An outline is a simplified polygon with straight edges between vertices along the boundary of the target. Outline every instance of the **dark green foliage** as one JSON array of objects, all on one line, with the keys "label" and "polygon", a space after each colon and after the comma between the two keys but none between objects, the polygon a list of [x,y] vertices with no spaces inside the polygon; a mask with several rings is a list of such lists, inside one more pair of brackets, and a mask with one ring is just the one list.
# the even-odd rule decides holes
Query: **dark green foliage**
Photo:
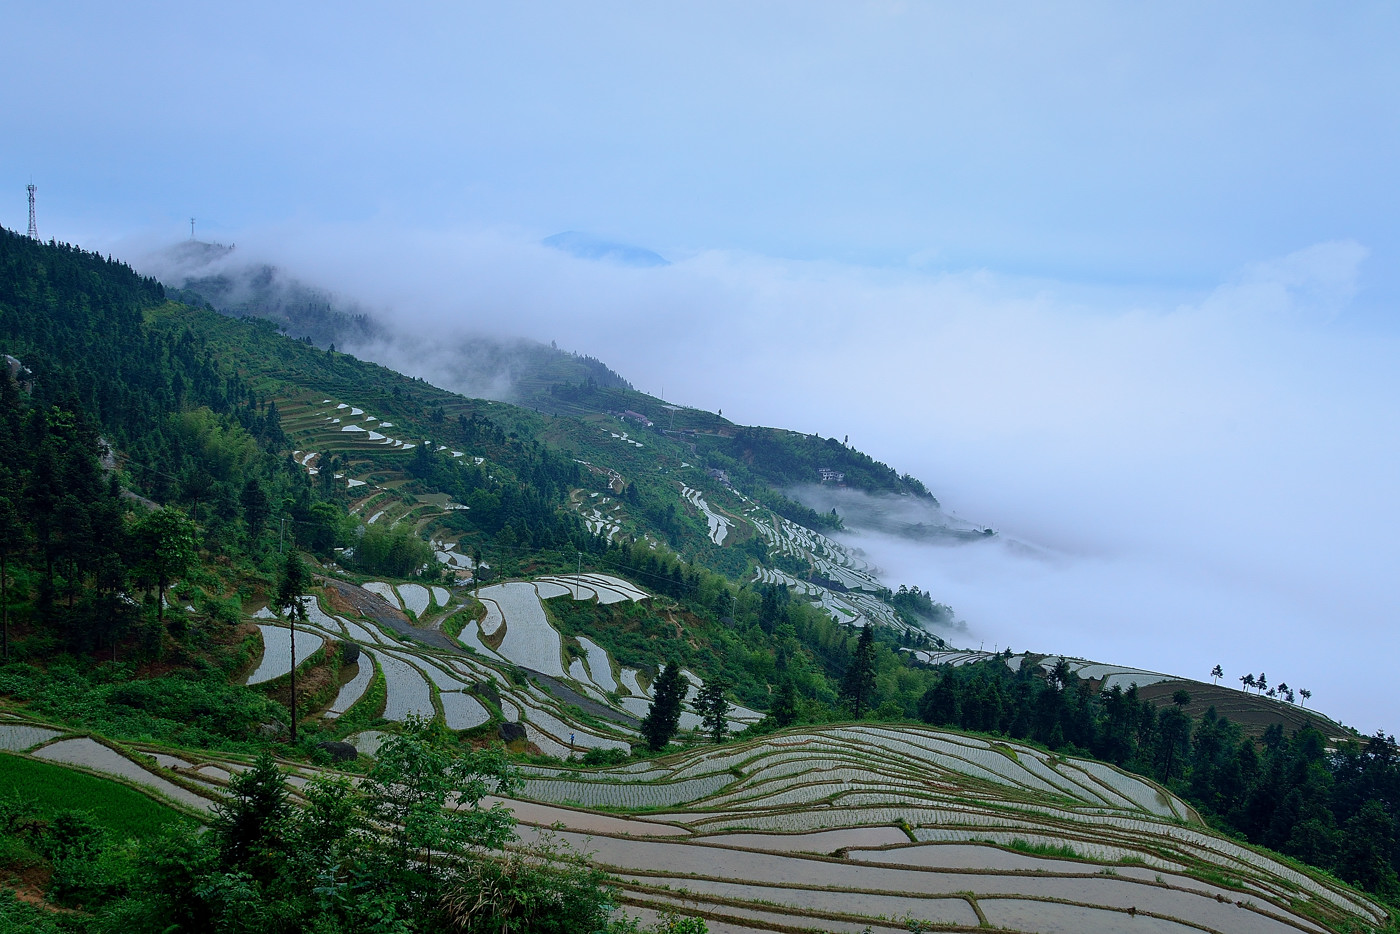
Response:
[{"label": "dark green foliage", "polygon": [[193,748],[218,748],[233,751],[250,751],[258,749],[257,725],[272,721],[286,722],[288,714],[282,706],[242,686],[229,684],[221,673],[183,670],[159,678],[133,679],[131,666],[106,664],[85,669],[56,662],[43,669],[21,662],[0,668],[0,693],[29,703],[34,711],[74,725],[101,731],[110,735],[150,739]]},{"label": "dark green foliage", "polygon": [[959,696],[951,678],[940,678],[919,700],[918,711],[920,718],[931,724],[942,726],[957,725],[960,721],[960,709]]},{"label": "dark green foliage", "polygon": [[195,540],[196,530],[186,515],[174,508],[152,510],[137,520],[132,531],[133,543],[137,557],[138,574],[157,586],[158,611],[160,618],[164,618],[167,591],[173,581],[187,573],[194,565],[198,557]]},{"label": "dark green foliage", "polygon": [[286,553],[272,604],[289,618],[304,622],[308,617],[303,599],[306,595],[311,582],[305,563],[293,548]]},{"label": "dark green foliage", "polygon": [[64,934],[88,929],[84,919],[56,914],[52,911],[22,902],[8,889],[0,888],[0,934]]},{"label": "dark green foliage", "polygon": [[909,587],[901,585],[898,590],[890,594],[889,602],[907,622],[916,623],[922,621],[937,624],[946,624],[953,622],[953,610],[946,605],[934,602],[930,594],[920,590],[919,586]]},{"label": "dark green foliage", "polygon": [[515,852],[500,861],[484,860],[473,862],[445,898],[444,913],[458,931],[483,934],[575,934],[579,932],[603,932],[611,930],[609,920],[614,904],[605,873],[592,866],[588,858],[551,843],[547,837],[527,854]]},{"label": "dark green foliage", "polygon": [[798,718],[798,713],[796,693],[791,679],[784,678],[779,684],[775,694],[769,715],[776,726],[782,728],[792,725]]},{"label": "dark green foliage", "polygon": [[[90,654],[100,648],[157,658],[171,646],[160,627],[144,624],[138,598],[142,589],[155,590],[153,615],[163,622],[168,588],[202,573],[201,558],[256,565],[267,544],[261,539],[279,504],[296,528],[311,538],[328,519],[300,467],[274,455],[285,441],[274,404],[260,398],[187,322],[176,322],[159,285],[97,255],[0,232],[0,348],[24,361],[17,383],[6,366],[0,385],[0,535],[0,614],[9,625],[17,614],[28,630],[24,657],[43,658],[61,650]],[[189,621],[179,612],[171,622],[170,635],[184,641]],[[125,490],[166,505],[162,510],[122,497]],[[330,506],[330,519],[338,529],[343,512]]]},{"label": "dark green foliage", "polygon": [[871,706],[875,695],[876,661],[873,641],[874,631],[868,622],[862,629],[853,655],[841,685],[841,701],[856,719],[860,719]]},{"label": "dark green foliage", "polygon": [[730,705],[725,695],[729,685],[722,679],[711,678],[703,683],[692,703],[693,709],[702,719],[702,730],[716,743],[722,743],[728,730],[728,716]]},{"label": "dark green foliage", "polygon": [[679,728],[680,716],[685,697],[689,690],[689,683],[681,674],[679,665],[673,663],[664,666],[653,685],[653,700],[647,713],[640,724],[640,730],[649,749],[656,751],[664,749]]},{"label": "dark green foliage", "polygon": [[235,775],[230,781],[228,797],[217,807],[211,829],[218,843],[220,859],[225,866],[253,866],[256,876],[265,880],[276,868],[272,865],[278,851],[284,850],[287,842],[281,836],[291,814],[284,774],[267,751],[263,751],[249,769]]},{"label": "dark green foliage", "polygon": [[[0,753],[0,783],[11,784],[0,797],[0,874],[34,868],[48,871],[47,897],[66,908],[88,908],[108,902],[126,892],[131,867],[124,850],[128,838],[152,839],[161,831],[190,821],[125,786],[45,763]],[[82,801],[87,810],[70,809],[73,801]],[[0,923],[6,919],[5,910],[14,910],[0,904]]]},{"label": "dark green foliage", "polygon": [[354,563],[357,568],[371,574],[399,577],[408,577],[416,573],[420,567],[433,561],[433,552],[422,539],[413,534],[411,526],[402,524],[391,526],[387,523],[365,525],[354,546],[355,550]]},{"label": "dark green foliage", "polygon": [[741,428],[729,438],[715,440],[716,449],[734,462],[748,464],[752,471],[778,488],[821,482],[820,467],[844,473],[847,485],[869,492],[909,493],[931,498],[921,483],[906,475],[902,477],[889,467],[833,438],[827,439],[780,429],[762,428]]}]

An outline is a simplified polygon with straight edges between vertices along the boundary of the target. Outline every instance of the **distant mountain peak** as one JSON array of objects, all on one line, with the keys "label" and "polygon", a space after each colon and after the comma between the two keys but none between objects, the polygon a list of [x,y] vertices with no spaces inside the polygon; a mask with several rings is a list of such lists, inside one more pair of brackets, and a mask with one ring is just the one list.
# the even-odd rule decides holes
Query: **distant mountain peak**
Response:
[{"label": "distant mountain peak", "polygon": [[576,231],[565,231],[543,239],[541,244],[570,254],[578,258],[599,261],[606,261],[633,267],[653,267],[670,265],[669,261],[656,252],[633,245],[604,240],[593,235]]}]

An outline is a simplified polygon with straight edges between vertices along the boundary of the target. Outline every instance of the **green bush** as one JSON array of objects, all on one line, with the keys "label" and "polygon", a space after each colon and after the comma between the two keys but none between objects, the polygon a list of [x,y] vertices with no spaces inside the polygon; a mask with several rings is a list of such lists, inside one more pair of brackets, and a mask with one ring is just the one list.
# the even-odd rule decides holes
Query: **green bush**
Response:
[{"label": "green bush", "polygon": [[414,534],[411,525],[405,524],[394,526],[387,524],[364,525],[354,548],[354,566],[365,573],[397,577],[410,577],[421,567],[433,561],[433,553],[428,544]]}]

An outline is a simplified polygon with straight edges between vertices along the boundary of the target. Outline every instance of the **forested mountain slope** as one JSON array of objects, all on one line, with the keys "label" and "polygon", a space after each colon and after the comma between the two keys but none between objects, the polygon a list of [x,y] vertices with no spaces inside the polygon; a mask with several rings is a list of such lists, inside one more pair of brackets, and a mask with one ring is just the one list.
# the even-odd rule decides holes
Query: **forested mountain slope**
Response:
[{"label": "forested mountain slope", "polygon": [[[742,481],[779,488],[831,480],[863,491],[931,496],[918,479],[903,475],[836,440],[777,429],[740,427],[713,413],[671,405],[635,390],[626,379],[596,359],[521,338],[501,338],[483,330],[451,348],[453,384],[473,388],[479,395],[547,413],[581,415],[633,412],[690,446],[696,457]],[[231,317],[254,317],[271,321],[291,337],[308,339],[315,347],[351,349],[373,360],[388,344],[408,338],[382,323],[373,311],[345,303],[328,291],[306,285],[271,265],[243,263],[232,247],[192,240],[175,245],[149,262],[180,299],[203,304]]]},{"label": "forested mountain slope", "polygon": [[[787,499],[782,490],[820,467],[882,491],[928,497],[923,486],[833,440],[735,425],[617,388],[559,388],[554,411],[463,397],[340,352],[287,337],[272,323],[172,301],[159,283],[94,254],[0,232],[0,350],[17,361],[0,372],[0,576],[5,640],[0,703],[15,719],[0,725],[1,769],[37,768],[40,761],[116,776],[200,821],[259,753],[274,749],[301,782],[319,777],[352,744],[342,772],[373,772],[380,743],[419,736],[446,762],[477,755],[500,739],[530,778],[513,807],[582,831],[617,827],[598,808],[621,807],[656,825],[647,835],[711,837],[666,850],[667,867],[646,865],[647,847],[608,844],[631,904],[675,908],[666,887],[718,847],[770,856],[739,861],[759,874],[790,872],[766,832],[833,833],[823,854],[861,848],[864,912],[814,908],[828,896],[728,890],[720,875],[705,881],[709,916],[787,930],[809,909],[831,924],[875,924],[911,860],[933,860],[956,875],[990,860],[1054,858],[1074,865],[1033,865],[1067,881],[1036,892],[961,885],[918,908],[1030,929],[1071,922],[1010,903],[1040,898],[1097,912],[1166,872],[1159,919],[1192,905],[1213,926],[1224,916],[1193,901],[1207,888],[1266,930],[1382,926],[1384,912],[1316,870],[1223,839],[1209,825],[1319,867],[1386,900],[1397,897],[1400,766],[1387,736],[1364,741],[1323,720],[1274,714],[1279,701],[1244,694],[1252,732],[1192,703],[1190,682],[1153,704],[1144,694],[1171,676],[1071,658],[955,651],[925,627],[952,614],[918,588],[890,592],[859,556],[825,534],[838,521]],[[131,873],[182,860],[159,848],[137,857],[112,843],[65,851],[54,834],[78,818],[34,815],[0,800],[6,867],[45,866],[39,895],[83,907],[106,924],[161,901]],[[286,860],[273,865],[190,838],[179,844],[204,874],[198,884],[157,875],[210,925],[233,880],[302,924],[333,909],[298,901],[312,829],[274,822]],[[348,886],[375,850],[345,843],[345,860],[325,871]],[[400,867],[374,898],[443,882]],[[406,928],[429,930],[451,894],[443,888]],[[1083,878],[1109,874],[1137,879],[1111,898]],[[310,814],[334,802],[296,791]],[[895,850],[887,833],[903,834],[919,853]],[[796,912],[761,920],[774,902]],[[598,878],[577,890],[596,900]]]}]

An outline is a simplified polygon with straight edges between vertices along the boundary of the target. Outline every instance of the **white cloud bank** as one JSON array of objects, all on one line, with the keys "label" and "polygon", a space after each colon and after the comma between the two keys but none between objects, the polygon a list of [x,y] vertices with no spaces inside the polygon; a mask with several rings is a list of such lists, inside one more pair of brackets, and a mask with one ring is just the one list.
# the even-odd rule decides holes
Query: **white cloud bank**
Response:
[{"label": "white cloud bank", "polygon": [[840,437],[926,482],[950,511],[1000,531],[998,540],[962,547],[914,545],[882,535],[854,536],[897,583],[920,584],[957,610],[975,642],[1077,655],[1201,677],[1218,662],[1232,678],[1248,671],[1315,691],[1314,704],[1364,730],[1395,729],[1391,700],[1372,666],[1396,653],[1395,535],[1400,505],[1394,481],[1400,390],[1395,337],[1349,330],[1345,313],[1367,250],[1353,242],[1322,243],[1245,269],[1211,293],[1182,301],[1149,294],[1085,293],[1060,284],[1011,280],[986,272],[947,274],[785,262],[747,255],[700,251],[663,268],[637,269],[581,261],[535,245],[535,237],[494,232],[407,232],[390,237],[366,228],[285,229],[240,238],[241,250],[264,253],[308,280],[388,311],[417,350],[390,352],[386,362],[449,383],[452,363],[426,352],[441,334],[478,331],[525,335],[600,357],[644,390],[750,423],[773,424]]}]

